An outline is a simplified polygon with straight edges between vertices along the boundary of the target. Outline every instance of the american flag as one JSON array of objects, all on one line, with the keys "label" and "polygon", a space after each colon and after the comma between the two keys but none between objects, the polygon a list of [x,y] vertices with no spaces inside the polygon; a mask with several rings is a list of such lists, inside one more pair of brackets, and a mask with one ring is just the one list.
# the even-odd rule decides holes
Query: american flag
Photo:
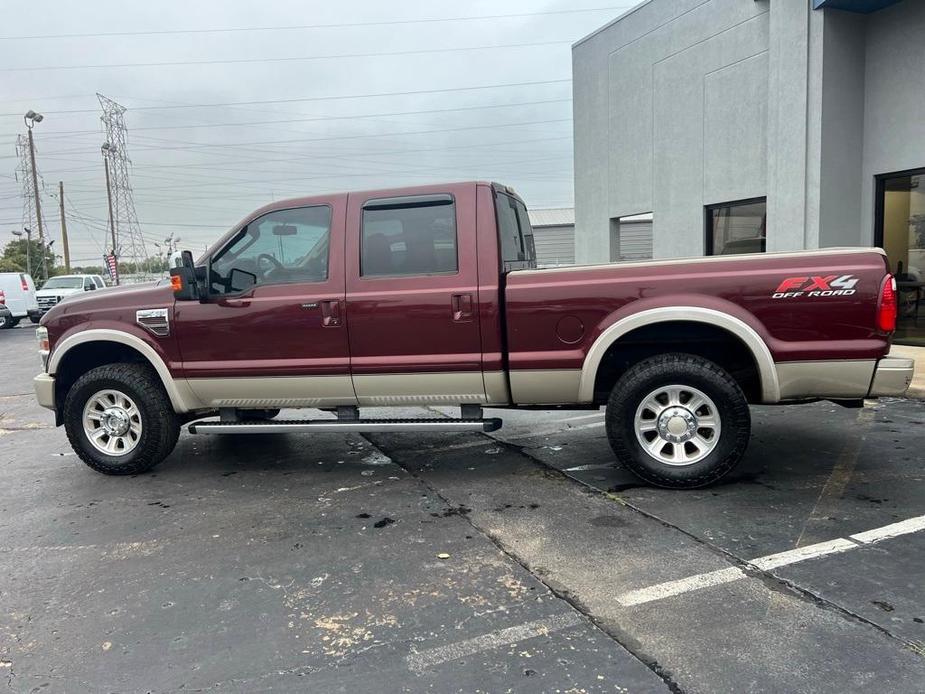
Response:
[{"label": "american flag", "polygon": [[110,277],[113,282],[118,282],[118,276],[117,259],[115,255],[112,254],[104,256],[104,261],[107,267]]}]

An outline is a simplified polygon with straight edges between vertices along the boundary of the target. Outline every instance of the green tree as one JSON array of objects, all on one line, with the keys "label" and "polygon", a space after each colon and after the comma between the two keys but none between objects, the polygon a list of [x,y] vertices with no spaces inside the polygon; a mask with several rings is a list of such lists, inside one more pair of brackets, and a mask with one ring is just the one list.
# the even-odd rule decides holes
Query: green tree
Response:
[{"label": "green tree", "polygon": [[[27,244],[29,244],[29,251],[31,263],[31,273],[34,278],[42,278],[42,244],[36,239],[29,241],[25,237],[13,239],[7,243],[0,258],[0,272],[27,272]],[[51,249],[46,248],[45,252],[49,275],[60,274],[60,268],[57,267],[55,255]]]}]

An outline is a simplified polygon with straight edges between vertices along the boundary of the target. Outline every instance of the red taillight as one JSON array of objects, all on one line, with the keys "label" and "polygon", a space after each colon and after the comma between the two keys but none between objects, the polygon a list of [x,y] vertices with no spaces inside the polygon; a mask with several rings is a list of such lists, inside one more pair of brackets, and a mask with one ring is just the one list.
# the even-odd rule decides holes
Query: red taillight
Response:
[{"label": "red taillight", "polygon": [[0,290],[0,305],[5,305],[5,292],[2,290]]},{"label": "red taillight", "polygon": [[21,282],[21,287],[23,291],[24,292],[28,292],[29,288],[28,283],[26,279],[26,275],[20,274]]},{"label": "red taillight", "polygon": [[898,309],[896,284],[895,279],[892,275],[888,274],[884,279],[881,286],[878,304],[877,315],[877,326],[878,330],[884,333],[891,333],[895,331],[896,326]]}]

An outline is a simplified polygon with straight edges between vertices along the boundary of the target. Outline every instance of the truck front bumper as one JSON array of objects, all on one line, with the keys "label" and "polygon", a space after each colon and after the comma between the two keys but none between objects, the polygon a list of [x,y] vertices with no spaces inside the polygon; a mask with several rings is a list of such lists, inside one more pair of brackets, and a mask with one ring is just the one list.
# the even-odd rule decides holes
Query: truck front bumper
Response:
[{"label": "truck front bumper", "polygon": [[34,378],[33,382],[36,398],[40,406],[53,410],[55,410],[55,377],[46,373],[41,373]]},{"label": "truck front bumper", "polygon": [[912,359],[886,356],[877,362],[868,397],[891,396],[902,396],[906,391],[912,380],[914,372],[914,363]]}]

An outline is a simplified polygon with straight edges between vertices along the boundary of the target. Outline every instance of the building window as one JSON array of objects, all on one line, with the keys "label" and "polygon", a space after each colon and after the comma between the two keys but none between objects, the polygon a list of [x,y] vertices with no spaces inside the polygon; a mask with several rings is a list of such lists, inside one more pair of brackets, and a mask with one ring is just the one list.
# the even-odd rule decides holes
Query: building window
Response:
[{"label": "building window", "polygon": [[718,255],[766,252],[766,198],[755,198],[747,200],[711,205],[705,208],[706,235],[705,250],[706,255]]},{"label": "building window", "polygon": [[899,303],[899,312],[896,336],[896,341],[911,344],[925,345],[925,169],[880,176],[876,178],[876,212],[875,243],[886,251],[891,271],[896,275]]},{"label": "building window", "polygon": [[610,258],[611,262],[619,262],[651,259],[653,252],[653,217],[652,212],[626,216],[611,219]]}]

